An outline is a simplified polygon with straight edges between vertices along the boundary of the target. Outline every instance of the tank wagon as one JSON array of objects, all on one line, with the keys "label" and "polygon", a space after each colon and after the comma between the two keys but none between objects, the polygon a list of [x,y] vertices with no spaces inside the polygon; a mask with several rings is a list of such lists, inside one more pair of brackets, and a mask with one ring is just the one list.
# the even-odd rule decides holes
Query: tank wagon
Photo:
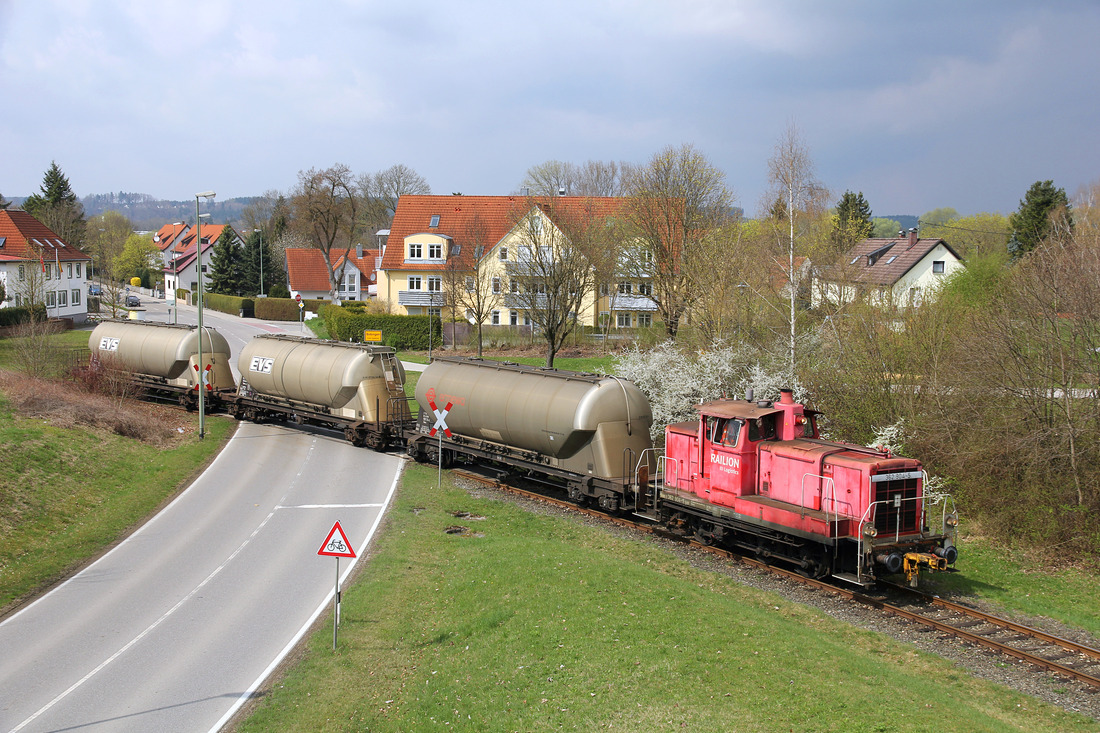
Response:
[{"label": "tank wagon", "polygon": [[698,405],[699,421],[667,426],[663,476],[654,510],[655,519],[675,530],[695,535],[705,541],[729,544],[767,558],[778,557],[800,566],[807,575],[822,576],[830,574],[861,584],[870,584],[878,574],[903,572],[914,586],[920,568],[944,570],[957,559],[955,528],[958,520],[948,496],[937,511],[924,494],[925,473],[917,460],[892,456],[889,451],[820,439],[816,419],[818,413],[794,402],[790,390],[783,390],[779,402],[725,399]]},{"label": "tank wagon", "polygon": [[238,358],[238,369],[242,376],[236,397],[229,401],[228,410],[234,417],[260,422],[267,420],[284,421],[342,429],[347,439],[355,445],[381,449],[401,437],[401,431],[412,423],[407,398],[403,391],[404,371],[392,348],[358,343],[337,342],[282,335],[262,335],[250,340]]},{"label": "tank wagon", "polygon": [[[421,414],[416,429],[406,436],[408,454],[417,460],[490,464],[516,469],[540,480],[564,486],[573,500],[585,502],[591,499],[607,510],[625,509],[636,491],[640,472],[643,484],[655,462],[650,435],[652,416],[648,401],[632,382],[612,377],[488,361],[472,358],[438,357],[422,372],[415,393]],[[436,410],[442,411],[451,405],[444,419],[449,436],[436,429]]]},{"label": "tank wagon", "polygon": [[232,394],[236,387],[230,365],[231,352],[227,340],[214,329],[204,327],[202,335],[202,365],[199,364],[199,332],[195,326],[165,324],[116,319],[100,322],[91,333],[89,344],[93,359],[107,368],[117,368],[129,373],[132,381],[153,395],[174,397],[187,409],[197,409],[200,385],[206,390],[206,397],[213,408],[224,394]]}]

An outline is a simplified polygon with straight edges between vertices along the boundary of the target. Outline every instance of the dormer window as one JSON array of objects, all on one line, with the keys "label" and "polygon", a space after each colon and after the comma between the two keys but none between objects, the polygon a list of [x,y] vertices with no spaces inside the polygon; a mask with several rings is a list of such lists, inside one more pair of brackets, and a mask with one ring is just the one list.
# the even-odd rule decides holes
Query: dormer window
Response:
[{"label": "dormer window", "polygon": [[439,227],[440,215],[432,215],[430,221],[429,228],[435,228]]},{"label": "dormer window", "polygon": [[419,243],[410,243],[409,248],[408,259],[421,259],[423,256],[423,245]]},{"label": "dormer window", "polygon": [[430,243],[428,246],[428,259],[442,259],[442,243]]}]

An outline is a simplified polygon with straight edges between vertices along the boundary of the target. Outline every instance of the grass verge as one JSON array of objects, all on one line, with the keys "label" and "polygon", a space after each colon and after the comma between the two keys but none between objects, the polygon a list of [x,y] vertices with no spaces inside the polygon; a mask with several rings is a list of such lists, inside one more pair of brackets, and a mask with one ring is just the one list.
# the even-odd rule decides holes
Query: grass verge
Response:
[{"label": "grass verge", "polygon": [[[26,598],[66,576],[134,529],[194,477],[195,473],[214,456],[236,423],[216,417],[206,422],[207,438],[200,442],[193,431],[168,445],[146,443],[102,430],[58,426],[42,419],[17,416],[6,396],[0,395],[0,444],[4,445],[4,459],[0,464],[0,613],[6,612]],[[198,423],[194,415],[181,415],[180,420]]]},{"label": "grass verge", "polygon": [[[434,468],[415,466],[409,468],[373,554],[353,586],[345,590],[339,649],[331,651],[331,626],[321,623],[303,657],[240,727],[244,731],[349,731],[610,729],[632,731],[680,729],[715,730],[885,731],[1090,730],[1096,723],[974,678],[943,660],[696,568],[652,544],[494,500],[474,498],[445,479],[439,491]],[[456,512],[471,512],[476,518],[455,517]]]}]

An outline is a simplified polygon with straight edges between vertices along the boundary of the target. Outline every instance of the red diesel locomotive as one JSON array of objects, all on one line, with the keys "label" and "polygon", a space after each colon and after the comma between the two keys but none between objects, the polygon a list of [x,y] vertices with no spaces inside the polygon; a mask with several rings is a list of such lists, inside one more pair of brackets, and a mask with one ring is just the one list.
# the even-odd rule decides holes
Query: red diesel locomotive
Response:
[{"label": "red diesel locomotive", "polygon": [[918,460],[892,456],[889,451],[820,439],[815,412],[793,401],[791,390],[782,390],[779,402],[725,399],[698,405],[699,422],[668,425],[654,504],[658,520],[677,531],[693,534],[705,541],[731,545],[765,558],[782,558],[814,576],[834,575],[859,584],[870,584],[878,574],[903,572],[914,586],[920,568],[943,570],[956,561],[955,533],[957,514],[948,510],[949,498],[938,509],[924,496],[925,475]]}]

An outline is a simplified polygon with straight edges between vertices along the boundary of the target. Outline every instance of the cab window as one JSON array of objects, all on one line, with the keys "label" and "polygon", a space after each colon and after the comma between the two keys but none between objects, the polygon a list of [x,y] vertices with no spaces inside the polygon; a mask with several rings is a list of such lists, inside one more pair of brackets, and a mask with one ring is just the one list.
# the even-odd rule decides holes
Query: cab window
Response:
[{"label": "cab window", "polygon": [[767,440],[774,439],[776,434],[775,425],[776,415],[772,414],[749,421],[749,440],[754,442],[762,440]]}]

